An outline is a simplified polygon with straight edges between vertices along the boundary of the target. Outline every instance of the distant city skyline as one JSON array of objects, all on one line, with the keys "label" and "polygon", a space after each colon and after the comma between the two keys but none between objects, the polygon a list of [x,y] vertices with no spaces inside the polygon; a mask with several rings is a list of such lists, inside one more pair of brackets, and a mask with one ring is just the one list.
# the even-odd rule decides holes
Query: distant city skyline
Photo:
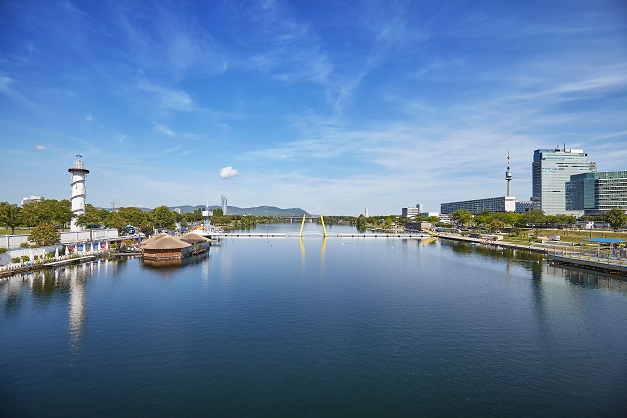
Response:
[{"label": "distant city skyline", "polygon": [[86,203],[99,207],[179,205],[221,205],[221,195],[236,207],[273,206],[284,208],[299,207],[310,213],[359,216],[367,207],[371,215],[398,214],[401,208],[422,204],[425,211],[439,211],[441,203],[505,195],[507,154],[511,154],[511,195],[522,201],[531,197],[533,150],[560,147],[583,149],[602,171],[627,170],[627,6],[621,1],[436,2],[418,1],[303,2],[299,1],[199,2],[84,2],[36,0],[3,4],[0,21],[0,172],[3,178],[0,200],[19,204],[24,197],[41,195],[48,199],[70,199],[68,168],[79,153],[90,171],[86,181]]}]

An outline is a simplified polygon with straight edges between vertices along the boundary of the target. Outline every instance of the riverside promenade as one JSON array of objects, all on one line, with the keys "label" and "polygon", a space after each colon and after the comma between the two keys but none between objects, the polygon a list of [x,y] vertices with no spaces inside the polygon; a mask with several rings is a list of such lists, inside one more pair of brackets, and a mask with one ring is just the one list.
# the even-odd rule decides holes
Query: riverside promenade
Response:
[{"label": "riverside promenade", "polygon": [[439,238],[472,243],[495,247],[536,252],[546,254],[546,258],[548,262],[587,270],[591,270],[623,276],[627,276],[627,259],[616,255],[609,251],[603,251],[589,252],[583,252],[578,248],[555,244],[545,244],[535,243],[531,245],[524,245],[480,238],[465,237],[458,234],[442,233]]},{"label": "riverside promenade", "polygon": [[549,251],[549,247],[545,244],[541,244],[537,243],[530,245],[515,244],[502,241],[492,240],[481,238],[466,237],[459,234],[444,233],[440,233],[439,238],[479,244],[503,248],[508,248],[542,253],[547,254]]},{"label": "riverside promenade", "polygon": [[52,258],[46,260],[22,263],[14,263],[0,268],[0,279],[17,274],[24,273],[35,270],[38,270],[51,267],[56,267],[64,265],[81,263],[95,260],[101,253],[95,253],[85,254],[77,257],[72,255],[68,256],[61,256],[56,259]]}]

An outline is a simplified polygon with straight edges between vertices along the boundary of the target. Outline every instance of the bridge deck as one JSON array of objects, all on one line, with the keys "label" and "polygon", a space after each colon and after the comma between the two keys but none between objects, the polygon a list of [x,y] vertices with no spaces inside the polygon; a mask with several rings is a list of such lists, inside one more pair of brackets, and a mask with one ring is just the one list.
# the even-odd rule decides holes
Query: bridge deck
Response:
[{"label": "bridge deck", "polygon": [[[327,238],[391,238],[414,239],[425,239],[432,238],[428,235],[422,234],[386,233],[366,234],[354,233],[356,234],[327,234]],[[299,236],[298,232],[284,233],[257,233],[235,232],[230,233],[216,234],[210,235],[214,238],[298,238]],[[310,233],[304,232],[302,237],[323,237],[323,233]]]}]

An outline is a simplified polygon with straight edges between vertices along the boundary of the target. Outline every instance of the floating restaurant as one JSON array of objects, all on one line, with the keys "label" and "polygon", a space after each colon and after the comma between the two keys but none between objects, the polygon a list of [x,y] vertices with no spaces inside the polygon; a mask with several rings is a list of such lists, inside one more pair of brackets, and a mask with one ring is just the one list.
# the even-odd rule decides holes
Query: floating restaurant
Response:
[{"label": "floating restaurant", "polygon": [[208,248],[210,244],[210,240],[197,234],[187,234],[180,238],[175,237],[165,234],[161,234],[146,240],[142,243],[142,256],[144,260],[160,261],[173,260],[180,260],[187,257],[205,252]]}]

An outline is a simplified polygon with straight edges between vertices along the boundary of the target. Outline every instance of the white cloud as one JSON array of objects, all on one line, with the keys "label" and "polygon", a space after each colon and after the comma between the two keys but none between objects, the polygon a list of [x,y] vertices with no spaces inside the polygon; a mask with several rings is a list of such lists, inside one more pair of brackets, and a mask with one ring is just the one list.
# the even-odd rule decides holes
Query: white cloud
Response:
[{"label": "white cloud", "polygon": [[141,83],[139,87],[142,90],[149,93],[151,102],[164,109],[187,112],[195,110],[195,106],[191,97],[185,92],[181,90],[166,88],[147,83]]},{"label": "white cloud", "polygon": [[34,147],[38,150],[42,150],[42,151],[47,149],[47,147],[43,145],[37,145]]},{"label": "white cloud", "polygon": [[89,121],[90,122],[94,121],[94,117],[90,114],[88,114],[85,116],[85,120]]},{"label": "white cloud", "polygon": [[166,135],[172,137],[176,136],[175,132],[174,132],[166,126],[162,124],[158,123],[155,123],[155,130],[158,132]]},{"label": "white cloud", "polygon": [[227,167],[222,168],[220,172],[220,177],[224,179],[236,176],[239,174],[237,170],[233,169],[231,166],[227,166]]}]

